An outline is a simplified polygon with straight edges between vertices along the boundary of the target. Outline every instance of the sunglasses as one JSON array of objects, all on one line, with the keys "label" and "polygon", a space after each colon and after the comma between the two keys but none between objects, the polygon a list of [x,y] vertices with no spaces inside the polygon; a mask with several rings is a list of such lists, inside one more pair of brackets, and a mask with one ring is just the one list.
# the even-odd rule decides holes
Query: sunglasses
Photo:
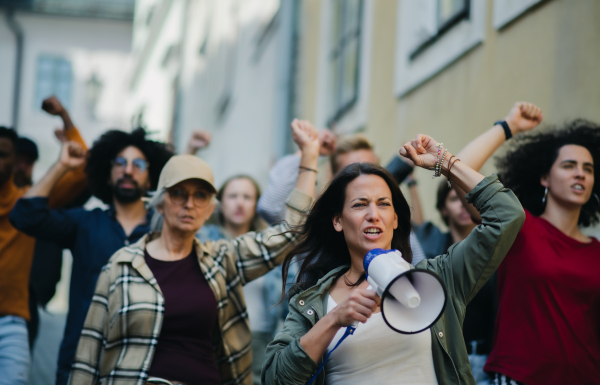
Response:
[{"label": "sunglasses", "polygon": [[[141,173],[145,172],[148,168],[148,162],[140,158],[135,159],[131,160],[134,172],[138,172]],[[122,170],[126,168],[129,162],[129,160],[123,157],[116,157],[111,163],[113,167],[117,169]]]},{"label": "sunglasses", "polygon": [[[190,194],[186,191],[182,189],[177,188],[173,189],[168,189],[167,191],[172,202],[177,205],[182,206],[189,200]],[[211,194],[205,191],[197,191],[191,194],[193,202],[196,207],[203,207],[210,203],[211,198]]]}]

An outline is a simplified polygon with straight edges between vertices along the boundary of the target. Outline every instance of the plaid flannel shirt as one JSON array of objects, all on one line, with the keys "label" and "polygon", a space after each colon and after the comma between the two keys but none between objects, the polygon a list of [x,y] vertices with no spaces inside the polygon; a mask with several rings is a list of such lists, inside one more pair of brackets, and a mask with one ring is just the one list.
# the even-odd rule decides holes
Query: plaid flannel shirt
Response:
[{"label": "plaid flannel shirt", "polygon": [[[86,384],[143,385],[147,379],[155,348],[159,339],[164,313],[164,300],[159,286],[144,258],[145,244],[158,235],[149,233],[133,245],[121,249],[114,254],[100,275],[80,339],[72,369],[69,384]],[[286,223],[274,225],[259,233],[252,232],[231,240],[201,243],[196,240],[195,245],[201,269],[215,296],[218,308],[218,324],[214,332],[214,352],[222,384],[252,385],[252,374],[251,336],[242,285],[261,276],[283,262],[295,239],[295,235],[288,233],[289,227],[300,223],[301,215],[312,203],[312,199],[296,189],[288,198]]]}]

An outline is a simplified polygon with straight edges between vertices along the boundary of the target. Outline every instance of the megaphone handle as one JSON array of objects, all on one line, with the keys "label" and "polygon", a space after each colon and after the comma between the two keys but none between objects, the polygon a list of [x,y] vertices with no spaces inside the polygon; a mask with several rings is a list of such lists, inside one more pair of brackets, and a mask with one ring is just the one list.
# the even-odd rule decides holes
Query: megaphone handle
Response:
[{"label": "megaphone handle", "polygon": [[[358,325],[359,322],[355,320],[349,326],[348,324],[348,328],[351,328],[356,329]],[[371,285],[370,284],[367,288],[367,290],[370,290],[375,291],[374,287]]]}]

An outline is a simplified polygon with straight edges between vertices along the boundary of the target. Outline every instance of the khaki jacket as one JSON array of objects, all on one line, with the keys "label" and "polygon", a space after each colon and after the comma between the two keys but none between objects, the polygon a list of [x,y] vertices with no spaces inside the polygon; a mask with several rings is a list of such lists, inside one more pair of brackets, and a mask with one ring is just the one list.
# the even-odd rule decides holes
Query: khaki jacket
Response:
[{"label": "khaki jacket", "polygon": [[[111,258],[99,277],[96,288],[79,342],[69,382],[74,385],[88,384],[143,385],[147,379],[155,348],[160,336],[164,312],[164,299],[159,286],[144,258],[144,251],[147,243],[159,234],[148,234],[131,246],[120,249]],[[292,226],[302,221],[301,213],[311,206],[312,198],[296,190],[290,196],[287,205],[287,223],[271,226],[259,233],[252,232],[231,240],[201,243],[196,240],[195,244],[199,265],[216,298],[218,309],[218,329],[214,333],[214,352],[222,383],[252,385],[251,369],[252,365],[251,336],[242,286],[266,273],[283,262],[295,239],[295,235],[289,232],[288,222]]]},{"label": "khaki jacket", "polygon": [[[475,384],[462,332],[462,325],[467,305],[491,276],[500,264],[513,243],[525,220],[525,214],[518,200],[511,190],[505,188],[493,174],[480,182],[467,196],[467,201],[474,204],[481,214],[483,222],[476,227],[466,239],[451,246],[446,254],[419,262],[416,267],[435,272],[444,282],[447,292],[446,307],[440,319],[430,328],[432,340],[432,355],[438,384],[443,385]],[[347,270],[348,266],[342,266],[330,272],[318,281],[316,285],[303,291],[298,290],[291,294],[289,305],[290,311],[282,330],[268,346],[262,372],[262,383],[270,385],[305,385],[314,374],[323,358],[317,364],[306,353],[299,341],[326,313],[329,290],[336,279]],[[324,368],[313,385],[324,385],[326,376]],[[373,384],[377,384],[377,373],[373,372]]]}]

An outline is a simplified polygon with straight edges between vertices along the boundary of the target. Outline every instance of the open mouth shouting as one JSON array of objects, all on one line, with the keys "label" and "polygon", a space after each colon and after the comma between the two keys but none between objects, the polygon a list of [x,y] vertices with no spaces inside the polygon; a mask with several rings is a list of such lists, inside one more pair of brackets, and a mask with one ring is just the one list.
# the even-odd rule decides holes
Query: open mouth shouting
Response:
[{"label": "open mouth shouting", "polygon": [[379,238],[383,234],[383,230],[382,229],[378,227],[371,226],[366,228],[363,231],[363,233],[367,239],[374,240]]}]

